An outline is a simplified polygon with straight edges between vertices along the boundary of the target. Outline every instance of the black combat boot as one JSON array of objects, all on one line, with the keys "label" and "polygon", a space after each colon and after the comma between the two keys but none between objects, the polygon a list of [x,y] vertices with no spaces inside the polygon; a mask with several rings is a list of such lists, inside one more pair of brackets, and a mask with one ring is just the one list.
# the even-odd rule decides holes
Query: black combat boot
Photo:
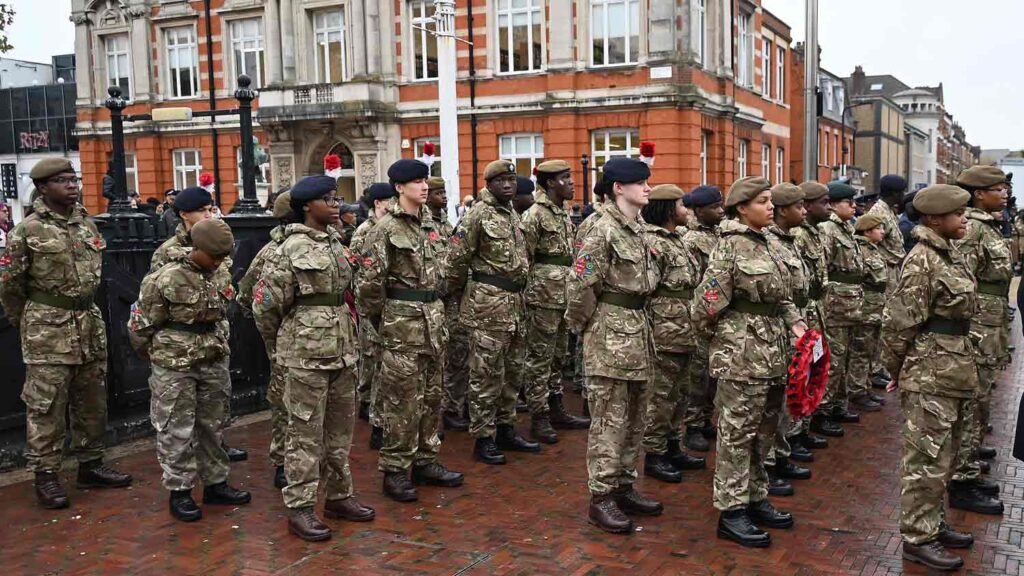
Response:
[{"label": "black combat boot", "polygon": [[879,411],[882,409],[882,405],[869,396],[866,392],[865,394],[859,395],[850,399],[850,403],[862,412],[868,412]]},{"label": "black combat boot", "polygon": [[633,523],[618,506],[612,494],[592,495],[588,513],[588,520],[603,530],[612,533],[631,533],[633,529]]},{"label": "black combat boot", "polygon": [[985,474],[989,473],[991,469],[991,464],[987,461],[983,460],[979,462],[979,465],[981,473],[985,473]]},{"label": "black combat boot", "polygon": [[944,521],[939,526],[938,540],[944,547],[954,549],[962,549],[969,548],[973,545],[974,539],[972,534],[968,532],[957,531],[951,527]]},{"label": "black combat boot", "polygon": [[721,511],[716,534],[719,538],[731,540],[744,546],[757,548],[768,547],[771,542],[770,535],[763,531],[753,524],[745,509],[741,508],[735,510]]},{"label": "black combat boot", "polygon": [[804,446],[799,436],[795,436],[786,439],[791,449],[790,459],[800,462],[814,462],[814,454]]},{"label": "black combat boot", "polygon": [[445,411],[442,416],[443,426],[445,430],[458,431],[463,432],[468,431],[470,423],[468,419],[464,418],[461,414]]},{"label": "black combat boot", "polygon": [[283,489],[288,484],[283,464],[275,467],[275,472],[273,482],[274,487],[279,489]]},{"label": "black combat boot", "polygon": [[132,482],[132,476],[124,474],[103,465],[101,460],[97,459],[89,462],[83,462],[79,464],[76,484],[78,488],[82,489],[95,488],[120,488],[129,486]]},{"label": "black combat boot", "polygon": [[591,422],[589,417],[578,417],[567,412],[564,406],[562,394],[549,394],[549,410],[551,425],[556,429],[585,429],[589,428]]},{"label": "black combat boot", "polygon": [[535,442],[531,442],[525,439],[518,434],[513,425],[505,424],[498,424],[496,438],[495,442],[500,449],[508,451],[529,452],[533,453],[540,452],[540,445]]},{"label": "black combat boot", "polygon": [[684,444],[688,449],[700,452],[707,452],[710,448],[710,444],[707,438],[702,433],[700,427],[689,427],[688,425],[684,439]]},{"label": "black combat boot", "polygon": [[193,522],[202,519],[202,512],[191,496],[191,490],[175,490],[170,493],[169,502],[169,509],[172,516],[181,521],[186,522]]},{"label": "black combat boot", "polygon": [[936,540],[919,545],[915,545],[903,541],[902,550],[902,555],[905,560],[922,564],[933,569],[943,571],[954,571],[960,569],[963,565],[963,559],[956,555],[950,553]]},{"label": "black combat boot", "polygon": [[693,456],[683,451],[680,447],[678,440],[668,440],[668,449],[665,455],[672,466],[679,470],[696,470],[706,468],[706,458]]},{"label": "black combat boot", "polygon": [[476,439],[474,447],[473,458],[478,461],[492,465],[503,465],[507,462],[504,455],[497,446],[493,438],[487,437]]},{"label": "black combat boot", "polygon": [[552,425],[550,418],[546,414],[538,415],[532,417],[531,428],[531,436],[538,441],[547,444],[554,444],[558,442],[558,437],[556,432]]},{"label": "black combat boot", "polygon": [[717,436],[717,427],[708,419],[701,428],[701,432],[707,440],[714,440]]},{"label": "black combat boot", "polygon": [[365,421],[369,421],[369,402],[360,402],[358,413],[359,419]]},{"label": "black combat boot", "polygon": [[307,541],[313,542],[326,540],[331,537],[331,529],[322,522],[316,515],[312,507],[305,507],[289,510],[288,524],[289,532]]},{"label": "black combat boot", "polygon": [[775,468],[775,472],[778,477],[785,479],[803,480],[810,479],[812,475],[811,471],[807,468],[796,465],[777,455]]},{"label": "black combat boot", "polygon": [[861,420],[859,414],[851,412],[844,406],[839,406],[832,411],[831,418],[832,420],[842,423],[857,423]]},{"label": "black combat boot", "polygon": [[251,494],[246,491],[239,490],[229,485],[226,481],[221,483],[204,486],[203,499],[204,504],[221,505],[237,505],[248,504],[251,500]]},{"label": "black combat boot", "polygon": [[644,469],[644,474],[661,481],[671,483],[678,483],[682,481],[682,476],[681,472],[671,465],[666,456],[656,454],[648,453],[645,456]]},{"label": "black combat boot", "polygon": [[433,462],[422,465],[414,465],[412,472],[412,479],[414,484],[421,485],[428,485],[444,487],[457,487],[462,485],[464,481],[464,474],[449,470],[444,465],[439,462]]},{"label": "black combat boot", "polygon": [[613,491],[613,495],[620,510],[627,514],[633,514],[649,516],[657,516],[662,514],[663,510],[663,505],[659,502],[644,496],[640,493],[631,485],[627,486],[621,486]]},{"label": "black combat boot", "polygon": [[362,504],[354,497],[347,497],[347,498],[335,500],[329,500],[325,502],[324,511],[325,517],[333,519],[340,519],[355,522],[365,522],[372,521],[375,517],[375,510]]},{"label": "black combat boot", "polygon": [[748,505],[747,510],[748,515],[755,524],[771,528],[783,529],[792,528],[794,521],[791,513],[778,510],[767,500],[757,502],[752,502]]},{"label": "black combat boot", "polygon": [[872,400],[877,403],[883,406],[887,403],[884,397],[874,393],[868,392],[867,396]]},{"label": "black combat boot", "polygon": [[793,496],[795,492],[791,483],[777,476],[774,471],[774,467],[767,469],[769,481],[768,486],[768,494],[772,496],[786,497],[787,496]]},{"label": "black combat boot", "polygon": [[69,499],[66,491],[55,472],[36,472],[34,486],[38,503],[43,507],[47,509],[61,509],[69,506]]},{"label": "black combat boot", "polygon": [[994,459],[997,455],[996,449],[982,446],[977,450],[977,455],[980,459],[989,460]]},{"label": "black combat boot", "polygon": [[407,472],[385,472],[383,480],[383,493],[398,502],[410,502],[418,500],[418,493],[410,480]]},{"label": "black combat boot", "polygon": [[998,497],[1000,493],[1000,488],[999,484],[993,481],[985,479],[979,477],[979,478],[969,481],[983,494],[994,497]]},{"label": "black combat boot", "polygon": [[799,438],[801,445],[810,450],[816,450],[828,448],[828,439],[806,433],[801,433],[798,438]]},{"label": "black combat boot", "polygon": [[371,450],[380,450],[383,444],[383,431],[382,427],[372,426],[369,441],[369,446]]},{"label": "black combat boot", "polygon": [[224,448],[227,453],[230,462],[239,462],[244,461],[248,459],[248,454],[246,450],[241,448],[233,447],[228,447],[225,443]]},{"label": "black combat boot", "polygon": [[822,415],[815,414],[812,418],[810,426],[811,431],[830,437],[843,437],[844,433],[843,428],[829,417]]},{"label": "black combat boot", "polygon": [[951,481],[948,486],[950,507],[971,511],[981,514],[996,515],[1002,515],[1004,511],[1004,505],[1000,500],[984,494],[979,489],[974,483]]}]

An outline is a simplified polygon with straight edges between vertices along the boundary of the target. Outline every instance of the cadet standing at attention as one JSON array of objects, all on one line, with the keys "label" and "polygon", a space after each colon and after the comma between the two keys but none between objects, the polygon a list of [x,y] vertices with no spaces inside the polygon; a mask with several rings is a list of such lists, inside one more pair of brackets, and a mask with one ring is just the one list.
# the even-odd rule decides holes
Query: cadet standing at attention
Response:
[{"label": "cadet standing at attention", "polygon": [[883,360],[892,378],[889,391],[899,388],[904,419],[902,437],[900,532],[903,538],[902,552],[905,559],[939,570],[956,570],[963,565],[963,559],[949,552],[945,548],[968,548],[974,543],[972,534],[953,530],[944,520],[944,499],[947,480],[952,472],[955,446],[978,389],[977,370],[970,335],[971,319],[977,311],[975,280],[966,261],[952,241],[965,237],[967,225],[964,209],[971,195],[957,186],[935,185],[917,192],[912,205],[921,215],[920,224],[912,231],[918,242],[904,260],[898,284],[884,307],[882,328]]},{"label": "cadet standing at attention", "polygon": [[773,528],[790,528],[793,524],[792,514],[775,509],[768,499],[768,478],[764,465],[765,458],[773,443],[773,436],[783,402],[787,361],[787,326],[799,339],[807,328],[791,298],[791,278],[777,242],[766,230],[774,221],[769,180],[759,177],[747,177],[732,184],[724,206],[733,218],[721,224],[722,235],[692,302],[694,323],[701,331],[713,333],[709,360],[711,375],[719,379],[715,402],[718,412],[717,454],[714,481],[714,507],[720,511],[717,536],[751,547],[769,547],[771,539],[758,525]]},{"label": "cadet standing at attention", "polygon": [[163,471],[162,484],[170,492],[169,507],[171,515],[184,522],[198,521],[203,515],[190,494],[198,477],[204,483],[203,498],[204,504],[237,505],[250,503],[250,494],[228,485],[229,459],[221,438],[231,388],[229,366],[230,360],[228,306],[234,296],[230,273],[220,263],[232,253],[234,240],[230,228],[222,220],[203,220],[190,228],[191,250],[173,254],[169,263],[143,280],[138,301],[132,307],[128,328],[132,346],[153,365],[149,382],[151,393],[151,421],[156,431],[157,457]]},{"label": "cadet standing at attention", "polygon": [[321,484],[321,469],[326,475],[325,516],[355,521],[373,520],[375,510],[361,505],[355,497],[349,462],[356,408],[355,393],[357,356],[355,326],[343,296],[353,283],[352,256],[342,244],[334,226],[340,219],[335,180],[327,176],[309,176],[297,182],[291,190],[292,223],[285,229],[285,238],[254,288],[253,307],[255,322],[268,347],[275,350],[274,361],[286,368],[284,402],[288,412],[285,465],[288,484],[282,491],[285,506],[289,509],[288,531],[308,541],[326,540],[332,531],[318,519],[313,510]]},{"label": "cadet standing at attention", "polygon": [[71,446],[79,463],[76,485],[81,488],[125,487],[131,484],[133,478],[102,465],[107,414],[105,377],[107,366],[107,351],[104,321],[94,299],[100,280],[104,241],[80,201],[79,179],[71,163],[65,158],[46,158],[36,163],[29,174],[39,195],[33,202],[33,212],[10,232],[6,251],[0,258],[0,301],[12,325],[19,329],[26,376],[21,397],[26,406],[26,428],[25,457],[35,476],[35,490],[38,503],[45,508],[66,508],[69,504],[68,494],[58,479],[66,433],[66,412],[70,406]]},{"label": "cadet standing at attention", "polygon": [[442,373],[447,335],[440,291],[443,280],[446,237],[439,233],[427,207],[429,167],[419,160],[403,159],[392,164],[388,171],[389,182],[397,189],[398,199],[366,239],[361,255],[362,263],[357,279],[357,300],[361,313],[379,337],[383,347],[376,393],[381,412],[377,415],[383,428],[383,440],[377,465],[384,474],[383,493],[397,501],[408,502],[419,499],[413,483],[456,488],[463,483],[463,474],[447,470],[438,460],[441,442],[437,433],[442,394]]},{"label": "cadet standing at attention", "polygon": [[469,383],[470,434],[475,438],[474,458],[487,464],[504,465],[505,457],[501,450],[539,452],[539,444],[522,438],[515,430],[515,408],[525,357],[525,326],[523,292],[529,271],[529,261],[521,221],[511,204],[517,188],[515,165],[508,160],[495,160],[485,168],[484,176],[487,186],[459,224],[451,239],[450,262],[447,278],[448,291],[463,293],[460,309],[460,321],[470,330]]},{"label": "cadet standing at attention", "polygon": [[863,261],[864,276],[863,285],[864,294],[861,307],[861,321],[852,331],[850,343],[849,378],[849,398],[852,405],[863,411],[879,411],[884,403],[883,399],[870,391],[871,367],[877,364],[874,359],[878,357],[880,328],[889,278],[886,258],[880,247],[886,234],[882,218],[877,212],[873,211],[858,218],[855,225],[856,235]]},{"label": "cadet standing at attention", "polygon": [[574,266],[574,277],[570,283],[566,317],[570,328],[584,337],[583,353],[591,418],[587,455],[588,482],[591,498],[588,514],[589,521],[607,532],[632,533],[633,523],[625,514],[661,515],[663,505],[642,495],[634,488],[648,402],[654,352],[650,324],[645,310],[647,298],[657,286],[658,274],[645,238],[639,211],[648,203],[650,168],[638,159],[613,158],[604,165],[603,176],[608,185],[606,193],[609,200],[600,218],[582,240]]},{"label": "cadet standing at attention", "polygon": [[[882,177],[879,182],[879,200],[871,208],[869,212],[880,217],[884,234],[882,241],[876,245],[885,262],[888,276],[886,285],[888,294],[895,289],[898,279],[900,265],[906,254],[899,223],[899,212],[904,210],[904,195],[907,189],[907,180],[900,176],[891,174]],[[874,370],[872,377],[876,386],[884,387],[891,377],[886,372],[880,361],[880,347],[875,347],[876,355],[870,359]]]}]

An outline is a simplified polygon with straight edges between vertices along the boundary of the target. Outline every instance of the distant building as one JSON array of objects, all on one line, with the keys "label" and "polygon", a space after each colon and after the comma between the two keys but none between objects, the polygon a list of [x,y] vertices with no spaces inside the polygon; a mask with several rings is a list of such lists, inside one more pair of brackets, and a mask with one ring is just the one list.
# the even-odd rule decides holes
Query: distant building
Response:
[{"label": "distant building", "polygon": [[981,151],[979,158],[980,164],[997,166],[1007,174],[1013,174],[1013,181],[1016,182],[1018,187],[1023,186],[1019,183],[1024,182],[1024,149],[1013,151],[1006,149],[991,149]]},{"label": "distant building", "polygon": [[0,89],[49,84],[53,81],[53,65],[49,64],[0,57]]}]

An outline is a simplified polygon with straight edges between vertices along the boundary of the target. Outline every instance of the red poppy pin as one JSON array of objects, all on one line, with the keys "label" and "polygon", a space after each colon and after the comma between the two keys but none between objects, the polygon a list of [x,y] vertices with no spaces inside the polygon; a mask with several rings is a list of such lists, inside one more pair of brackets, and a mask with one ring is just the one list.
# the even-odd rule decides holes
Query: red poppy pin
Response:
[{"label": "red poppy pin", "polygon": [[99,237],[94,237],[92,240],[92,244],[97,248],[102,248],[102,239]]},{"label": "red poppy pin", "polygon": [[234,298],[235,293],[232,285],[229,284],[221,293],[226,299],[230,300]]},{"label": "red poppy pin", "polygon": [[439,236],[437,232],[435,231],[430,231],[428,234],[428,238],[430,242],[434,242],[438,240]]}]

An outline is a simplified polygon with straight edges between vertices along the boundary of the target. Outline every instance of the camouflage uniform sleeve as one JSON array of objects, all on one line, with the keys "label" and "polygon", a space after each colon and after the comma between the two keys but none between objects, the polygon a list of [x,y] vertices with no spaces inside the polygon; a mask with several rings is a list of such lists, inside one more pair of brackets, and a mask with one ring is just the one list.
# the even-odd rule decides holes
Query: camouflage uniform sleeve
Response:
[{"label": "camouflage uniform sleeve", "polygon": [[977,274],[980,258],[980,254],[982,250],[980,229],[973,220],[969,220],[966,234],[964,238],[955,244],[964,258],[968,268],[972,274]]},{"label": "camouflage uniform sleeve", "polygon": [[0,303],[13,326],[18,327],[23,314],[27,299],[28,271],[30,263],[30,253],[27,246],[24,225],[18,225],[8,235],[8,242],[6,250],[0,258]]},{"label": "camouflage uniform sleeve", "polygon": [[266,250],[261,250],[254,258],[245,274],[239,282],[236,300],[243,315],[252,318],[252,308],[253,292],[255,285],[259,279],[266,260]]},{"label": "camouflage uniform sleeve", "polygon": [[253,317],[268,349],[276,349],[276,341],[280,327],[286,315],[292,307],[294,302],[294,292],[296,281],[290,262],[286,255],[281,255],[277,258],[267,262],[253,291]]},{"label": "camouflage uniform sleeve", "polygon": [[451,237],[451,248],[449,252],[448,270],[446,277],[446,285],[448,292],[461,292],[465,286],[471,259],[479,239],[481,223],[480,218],[481,210],[471,210],[464,217]]},{"label": "camouflage uniform sleeve", "polygon": [[881,334],[883,363],[894,378],[898,376],[910,345],[918,332],[918,327],[928,319],[931,299],[931,278],[923,270],[917,269],[911,261],[904,269],[896,289],[887,300],[884,308]]},{"label": "camouflage uniform sleeve", "polygon": [[826,268],[826,274],[834,256],[834,240],[831,226],[820,226],[819,229],[823,258]]},{"label": "camouflage uniform sleeve", "polygon": [[148,351],[152,338],[159,329],[169,319],[169,309],[160,289],[159,282],[162,276],[158,274],[152,274],[143,279],[138,300],[132,305],[128,325],[129,339],[132,346],[144,359],[149,357]]},{"label": "camouflage uniform sleeve", "polygon": [[526,213],[522,219],[527,252],[531,260],[533,260],[539,239],[540,217],[538,209],[531,207]]},{"label": "camouflage uniform sleeve", "polygon": [[610,259],[610,245],[605,234],[596,232],[592,229],[582,240],[582,244],[577,252],[574,267],[574,274],[569,276],[567,300],[566,318],[569,329],[577,333],[582,333],[595,311]]},{"label": "camouflage uniform sleeve", "polygon": [[731,243],[723,241],[717,245],[710,258],[708,267],[695,291],[692,304],[692,321],[697,329],[706,334],[711,333],[720,313],[727,308],[731,300],[734,286],[733,272],[735,259]]},{"label": "camouflage uniform sleeve", "polygon": [[365,238],[363,254],[363,261],[356,275],[356,292],[359,311],[374,328],[378,328],[386,299],[386,287],[388,272],[390,264],[390,252],[387,234],[379,232],[379,228]]}]

